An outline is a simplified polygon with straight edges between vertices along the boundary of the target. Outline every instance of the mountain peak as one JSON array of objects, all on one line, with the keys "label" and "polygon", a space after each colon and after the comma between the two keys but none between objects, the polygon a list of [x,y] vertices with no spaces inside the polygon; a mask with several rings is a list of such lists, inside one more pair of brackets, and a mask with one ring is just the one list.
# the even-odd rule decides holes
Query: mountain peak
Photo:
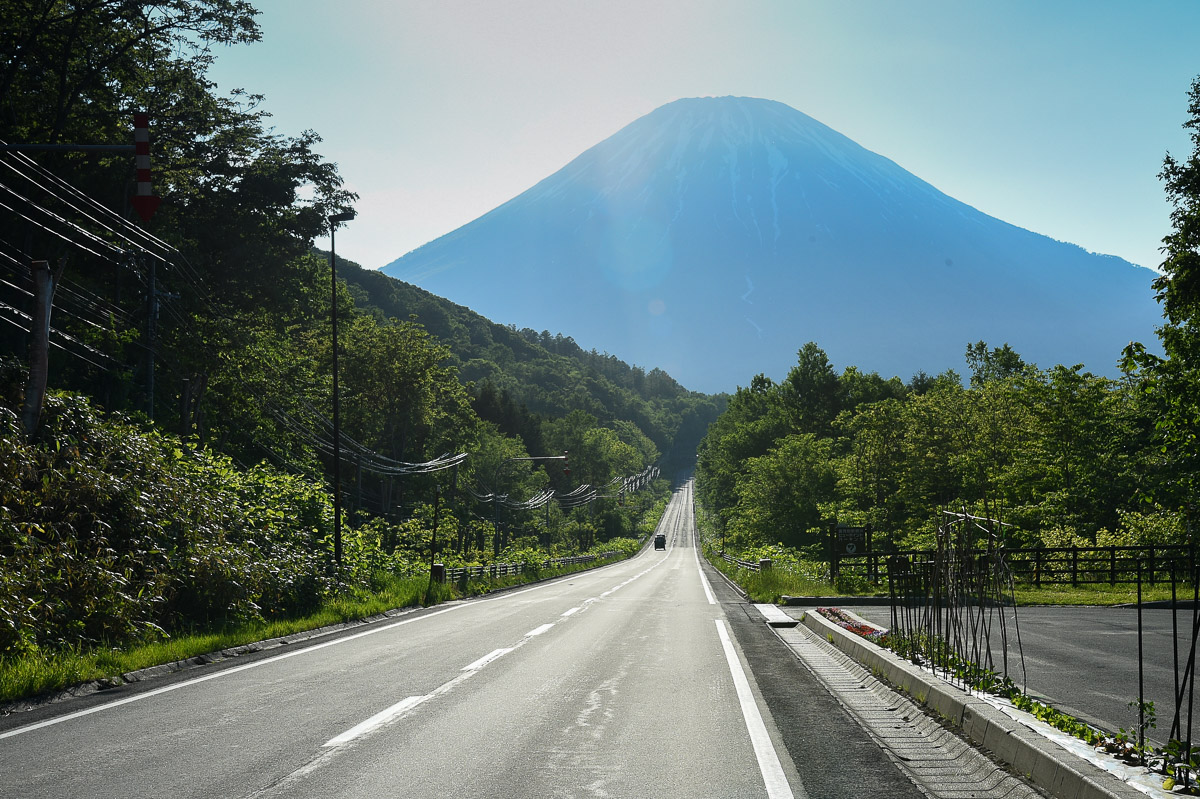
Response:
[{"label": "mountain peak", "polygon": [[742,97],[680,98],[649,113],[586,151],[557,172],[488,214],[384,267],[384,271],[465,305],[499,322],[568,333],[581,343],[648,367],[660,366],[690,388],[728,391],[760,372],[782,377],[804,341],[817,340],[836,361],[894,375],[959,367],[967,341],[1008,342],[1031,362],[1085,364],[1096,371],[1111,371],[1124,342],[1151,338],[1158,314],[1149,285],[1152,273],[1111,257],[1100,257],[998,221],[944,194],[892,162],[795,109],[771,100]]}]

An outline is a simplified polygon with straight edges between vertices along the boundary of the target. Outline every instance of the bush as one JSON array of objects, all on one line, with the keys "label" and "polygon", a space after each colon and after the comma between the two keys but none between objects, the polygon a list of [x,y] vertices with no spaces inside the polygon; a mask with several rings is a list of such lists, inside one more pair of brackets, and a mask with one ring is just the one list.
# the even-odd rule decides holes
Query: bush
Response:
[{"label": "bush", "polygon": [[175,437],[141,429],[123,417],[103,419],[84,397],[54,393],[46,399],[42,428],[33,440],[25,441],[14,408],[0,405],[0,656],[80,646],[116,645],[155,638],[174,630],[235,623],[248,619],[300,613],[315,606],[335,586],[326,538],[332,515],[324,489],[310,482],[263,466],[238,470],[229,459],[205,450],[191,450]]}]

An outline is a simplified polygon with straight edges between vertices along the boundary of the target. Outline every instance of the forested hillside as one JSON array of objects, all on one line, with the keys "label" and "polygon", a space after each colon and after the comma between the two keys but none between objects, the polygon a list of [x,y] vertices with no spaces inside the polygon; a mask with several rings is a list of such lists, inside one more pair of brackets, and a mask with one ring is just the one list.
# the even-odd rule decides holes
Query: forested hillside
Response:
[{"label": "forested hillside", "polygon": [[665,471],[690,470],[699,440],[724,406],[724,399],[688,391],[661,369],[646,370],[626,363],[609,354],[582,350],[570,336],[498,325],[471,311],[402,281],[339,259],[339,271],[350,287],[357,305],[380,319],[414,319],[448,347],[461,379],[470,382],[474,408],[483,419],[496,423],[505,434],[520,436],[531,450],[540,449],[538,417],[562,417],[573,411],[588,413],[602,425],[615,427],[625,441],[649,452],[647,440],[662,454]]},{"label": "forested hillside", "polygon": [[[635,544],[644,514],[667,488],[653,468],[694,463],[694,445],[719,411],[718,400],[686,391],[661,371],[644,371],[579,347],[564,336],[507,329],[413,288],[343,261],[331,287],[330,259],[312,247],[355,202],[334,165],[321,158],[317,133],[280,134],[270,126],[266,100],[245,91],[221,96],[205,74],[220,48],[260,37],[251,5],[223,0],[181,0],[169,4],[0,0],[8,31],[0,47],[0,141],[21,147],[0,153],[0,612],[0,657],[42,650],[128,642],[176,630],[302,611],[343,590],[368,590],[387,575],[428,568],[433,557],[450,564],[539,558]],[[144,221],[133,153],[93,147],[133,144],[134,111],[148,113],[157,212]],[[38,375],[38,302],[50,297],[47,373]],[[339,469],[334,470],[334,309],[337,316]],[[334,538],[334,471],[340,472],[343,533]]]}]

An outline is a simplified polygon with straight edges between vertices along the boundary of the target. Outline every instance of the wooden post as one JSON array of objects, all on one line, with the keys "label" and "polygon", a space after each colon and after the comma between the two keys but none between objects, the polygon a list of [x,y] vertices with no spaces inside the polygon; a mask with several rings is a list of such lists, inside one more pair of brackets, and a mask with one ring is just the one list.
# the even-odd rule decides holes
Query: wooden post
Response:
[{"label": "wooden post", "polygon": [[30,333],[29,358],[29,377],[26,387],[22,419],[24,429],[27,437],[31,437],[37,428],[44,401],[48,376],[48,362],[49,334],[53,297],[58,280],[66,264],[66,258],[61,258],[53,272],[46,260],[32,261],[30,266],[34,289],[34,305]]}]

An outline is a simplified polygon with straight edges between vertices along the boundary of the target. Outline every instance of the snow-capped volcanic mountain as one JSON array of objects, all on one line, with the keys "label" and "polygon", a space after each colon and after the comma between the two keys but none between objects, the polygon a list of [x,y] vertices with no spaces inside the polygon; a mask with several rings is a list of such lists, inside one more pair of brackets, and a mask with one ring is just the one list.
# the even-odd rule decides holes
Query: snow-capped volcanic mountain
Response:
[{"label": "snow-capped volcanic mountain", "polygon": [[887,160],[787,105],[767,100],[727,97],[677,100],[633,122],[505,205],[385,266],[382,271],[473,309],[496,322],[571,335],[584,348],[602,350],[649,369],[658,366],[695,391],[733,390],[761,372],[780,380],[806,341],[819,343],[838,367],[853,365],[888,376],[961,369],[967,342],[1009,343],[1028,361],[1043,365],[1083,363],[1097,373],[1112,373],[1123,346],[1133,339],[1151,342],[1160,316],[1150,286],[1152,271],[1006,224],[952,198]]}]

